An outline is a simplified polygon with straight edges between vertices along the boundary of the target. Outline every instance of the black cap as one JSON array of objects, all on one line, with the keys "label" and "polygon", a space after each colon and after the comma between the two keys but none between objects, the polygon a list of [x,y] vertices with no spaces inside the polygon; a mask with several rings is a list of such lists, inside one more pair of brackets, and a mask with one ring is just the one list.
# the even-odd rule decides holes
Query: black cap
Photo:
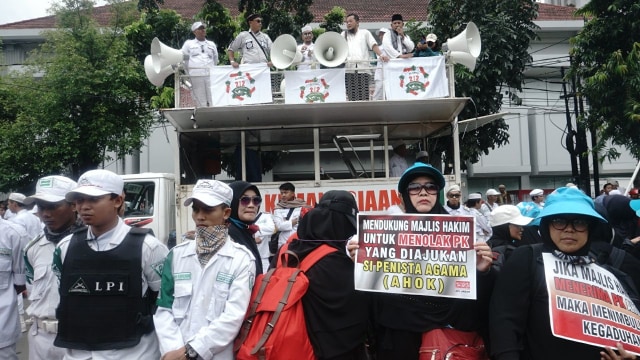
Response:
[{"label": "black cap", "polygon": [[391,19],[392,23],[394,21],[400,20],[398,21],[403,21],[402,15],[400,14],[393,14]]},{"label": "black cap", "polygon": [[247,17],[247,22],[252,21],[257,18],[261,17],[261,15],[256,13],[252,14]]},{"label": "black cap", "polygon": [[359,212],[355,198],[350,192],[342,190],[332,190],[323,194],[322,197],[316,206],[318,208],[327,208],[327,209],[345,214],[353,226],[357,229],[356,217]]}]

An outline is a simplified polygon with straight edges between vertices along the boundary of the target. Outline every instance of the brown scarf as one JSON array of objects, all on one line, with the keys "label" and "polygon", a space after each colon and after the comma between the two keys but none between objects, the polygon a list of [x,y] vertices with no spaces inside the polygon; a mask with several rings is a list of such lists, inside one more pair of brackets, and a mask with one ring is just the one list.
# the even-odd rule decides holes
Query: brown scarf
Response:
[{"label": "brown scarf", "polygon": [[196,252],[201,266],[204,267],[215,253],[224,245],[228,236],[228,225],[214,225],[216,226],[202,227],[198,227],[196,230],[197,234],[196,239]]},{"label": "brown scarf", "polygon": [[302,207],[309,207],[305,201],[305,200],[297,198],[293,199],[295,200],[287,201],[281,201],[276,204],[276,208],[283,209],[295,208]]}]

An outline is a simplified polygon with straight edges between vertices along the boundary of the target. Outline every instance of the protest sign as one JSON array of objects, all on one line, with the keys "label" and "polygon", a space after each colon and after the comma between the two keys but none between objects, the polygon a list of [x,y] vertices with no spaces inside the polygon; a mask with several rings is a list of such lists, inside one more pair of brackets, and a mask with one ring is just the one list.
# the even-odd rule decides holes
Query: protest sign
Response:
[{"label": "protest sign", "polygon": [[271,79],[269,67],[264,63],[257,64],[243,64],[236,68],[229,66],[216,66],[212,68],[210,73],[211,81],[212,106],[240,105],[266,103],[272,103]]},{"label": "protest sign", "polygon": [[355,287],[359,290],[392,293],[449,297],[469,299],[476,299],[476,260],[474,246],[474,216],[424,215],[420,214],[402,215],[366,215],[358,214],[358,231],[359,249],[356,256],[355,277]]},{"label": "protest sign", "polygon": [[626,350],[635,354],[640,354],[640,317],[637,309],[620,282],[612,273],[596,264],[581,265],[573,264],[558,258],[549,253],[542,253],[543,257],[547,290],[549,295],[549,307],[552,331],[555,336],[597,346],[607,346],[615,348],[617,342],[621,342]]}]

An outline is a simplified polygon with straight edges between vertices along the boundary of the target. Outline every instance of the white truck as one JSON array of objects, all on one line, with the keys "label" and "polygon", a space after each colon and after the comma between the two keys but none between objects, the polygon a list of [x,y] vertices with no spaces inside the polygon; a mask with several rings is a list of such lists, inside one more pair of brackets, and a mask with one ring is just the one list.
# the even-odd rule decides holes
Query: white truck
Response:
[{"label": "white truck", "polygon": [[[458,126],[457,116],[469,99],[456,97],[398,101],[348,101],[336,103],[271,104],[195,108],[189,104],[188,91],[181,91],[180,80],[176,79],[176,108],[162,110],[163,116],[174,126],[178,147],[174,149],[175,174],[141,174],[125,176],[127,197],[126,222],[152,228],[157,237],[173,245],[168,235],[175,231],[179,243],[182,234],[194,228],[189,208],[182,205],[198,178],[213,178],[220,171],[220,153],[239,153],[238,167],[242,170],[238,179],[247,179],[247,169],[252,167],[246,151],[280,151],[287,155],[282,162],[293,161],[298,168],[303,167],[308,171],[294,179],[284,178],[269,182],[253,182],[260,189],[263,199],[262,212],[272,212],[278,200],[280,184],[288,180],[296,186],[297,196],[314,205],[325,191],[336,189],[351,191],[357,199],[360,210],[365,212],[382,211],[401,200],[396,190],[398,179],[389,177],[389,155],[392,143],[401,140],[408,144],[440,136],[453,136],[454,151],[458,153]],[[343,171],[335,171],[329,179],[321,169],[324,164],[335,162],[336,157],[344,160]],[[461,183],[459,164],[455,164],[456,174],[445,176],[448,183]],[[473,126],[480,126],[504,115],[499,114],[474,120]],[[271,83],[281,84],[277,78]]]}]

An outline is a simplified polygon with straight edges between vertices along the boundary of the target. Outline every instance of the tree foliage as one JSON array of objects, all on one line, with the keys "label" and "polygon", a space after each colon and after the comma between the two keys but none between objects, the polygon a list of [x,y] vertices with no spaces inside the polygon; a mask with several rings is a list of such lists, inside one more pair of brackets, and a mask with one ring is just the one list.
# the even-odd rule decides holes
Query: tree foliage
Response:
[{"label": "tree foliage", "polygon": [[[581,121],[586,128],[595,129],[598,137],[598,144],[594,144],[594,149],[602,149],[602,153],[615,157],[620,156],[615,146],[625,146],[635,158],[640,159],[640,139],[637,135],[640,131],[640,3],[636,0],[592,0],[587,5],[578,11],[578,15],[583,15],[589,19],[581,32],[572,39],[572,54],[574,58],[569,76],[575,76],[582,81],[577,84],[579,93],[587,99],[589,106],[587,114]],[[606,149],[607,142],[614,146],[610,149]]]},{"label": "tree foliage", "polygon": [[[13,86],[0,94],[0,98],[9,102],[14,109],[2,117],[0,146],[4,149],[0,154],[0,189],[5,190],[25,185],[44,175],[63,172],[75,177],[86,170],[97,167],[108,158],[107,152],[112,152],[121,157],[140,148],[152,122],[147,102],[139,92],[149,85],[123,34],[123,27],[136,11],[133,3],[113,2],[114,24],[109,27],[100,27],[92,20],[93,2],[89,0],[63,0],[55,10],[58,22],[58,28],[45,34],[45,43],[28,61],[30,71],[6,80]],[[33,74],[42,74],[41,78],[35,78]]]},{"label": "tree foliage", "polygon": [[[525,66],[531,59],[528,50],[530,41],[535,39],[537,26],[532,22],[537,16],[537,3],[532,0],[515,0],[511,1],[493,0],[476,1],[472,0],[451,0],[447,1],[431,1],[429,7],[430,32],[435,32],[440,40],[454,37],[464,30],[467,22],[473,21],[480,30],[482,42],[482,50],[473,73],[460,65],[456,65],[456,96],[470,97],[473,101],[466,106],[460,115],[460,119],[467,119],[499,112],[503,102],[503,87],[521,90]],[[462,132],[460,136],[461,160],[476,163],[482,153],[487,154],[489,150],[508,143],[508,127],[503,120],[498,120],[473,131]],[[429,152],[435,154],[445,153],[448,164],[453,162],[451,138],[443,138],[436,142],[431,142]]]},{"label": "tree foliage", "polygon": [[331,31],[340,33],[342,31],[341,26],[344,23],[346,15],[346,10],[340,7],[334,6],[331,11],[323,16],[324,22],[320,24],[320,28],[324,28],[327,31]]},{"label": "tree foliage", "polygon": [[[297,38],[300,34],[301,27],[313,21],[313,15],[310,10],[313,0],[240,0],[239,5],[239,10],[247,15],[257,13],[261,15],[263,19],[263,30],[273,39],[282,34],[290,34]],[[243,26],[244,29],[248,28],[248,24],[244,21]]]}]

